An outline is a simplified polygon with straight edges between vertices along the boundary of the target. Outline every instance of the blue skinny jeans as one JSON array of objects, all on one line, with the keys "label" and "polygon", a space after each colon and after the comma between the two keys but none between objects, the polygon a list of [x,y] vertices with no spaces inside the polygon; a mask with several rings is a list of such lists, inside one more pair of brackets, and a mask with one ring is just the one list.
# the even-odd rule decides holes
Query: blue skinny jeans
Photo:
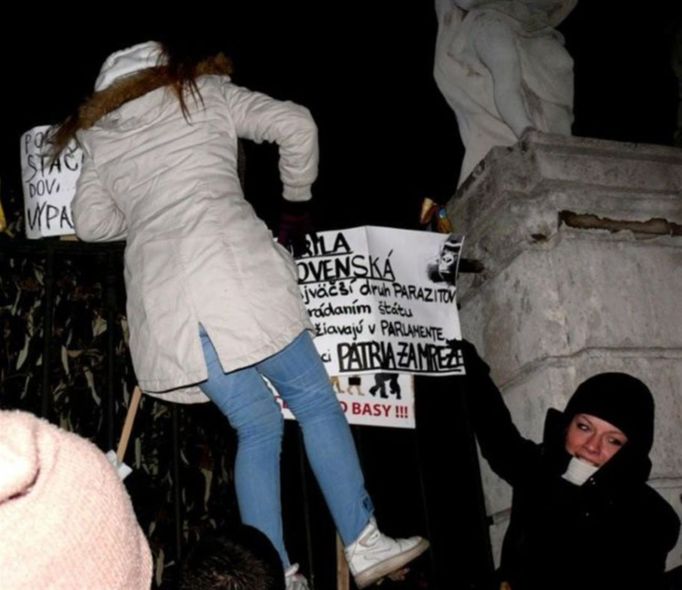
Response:
[{"label": "blue skinny jeans", "polygon": [[280,485],[280,454],[284,426],[281,411],[263,377],[272,383],[295,416],[302,430],[307,456],[344,545],[354,542],[373,514],[373,505],[367,492],[351,432],[323,364],[308,332],[304,331],[281,351],[254,365],[228,373],[224,372],[208,334],[202,328],[199,332],[208,369],[208,379],[201,384],[201,389],[221,410],[237,433],[238,445],[234,469],[236,493],[242,522],[257,528],[267,535],[280,555],[286,569],[290,564],[283,537]]}]

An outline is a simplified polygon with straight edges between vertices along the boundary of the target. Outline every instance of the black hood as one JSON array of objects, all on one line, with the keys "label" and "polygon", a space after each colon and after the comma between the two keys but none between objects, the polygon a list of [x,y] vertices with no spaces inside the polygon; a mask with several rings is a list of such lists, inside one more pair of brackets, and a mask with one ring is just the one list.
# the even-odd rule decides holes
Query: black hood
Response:
[{"label": "black hood", "polygon": [[576,414],[589,414],[606,421],[620,429],[628,438],[627,446],[636,448],[647,456],[652,446],[654,430],[654,399],[648,387],[638,379],[624,373],[611,372],[598,374],[586,380],[579,386],[569,401],[564,411],[567,425]]}]

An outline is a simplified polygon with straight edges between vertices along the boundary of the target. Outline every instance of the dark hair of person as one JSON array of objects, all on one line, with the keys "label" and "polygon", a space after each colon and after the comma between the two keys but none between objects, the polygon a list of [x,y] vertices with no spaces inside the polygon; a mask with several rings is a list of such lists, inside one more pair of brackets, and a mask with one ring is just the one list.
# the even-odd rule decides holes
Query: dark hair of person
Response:
[{"label": "dark hair of person", "polygon": [[186,102],[187,96],[191,96],[199,104],[202,100],[196,80],[200,75],[213,74],[231,75],[233,68],[232,62],[226,55],[210,44],[192,39],[186,41],[174,39],[164,39],[159,41],[163,51],[160,65],[127,76],[122,82],[126,82],[126,91],[122,92],[116,88],[118,81],[109,88],[93,94],[60,124],[51,129],[49,139],[51,161],[56,160],[72,139],[78,130],[87,129],[93,125],[103,116],[127,102],[163,86],[171,87],[179,102],[184,118],[189,121],[189,112]]},{"label": "dark hair of person", "polygon": [[179,582],[178,590],[284,590],[284,570],[279,556],[268,538],[258,530],[250,526],[243,525],[227,531],[213,533],[203,538],[193,547],[182,565]]},{"label": "dark hair of person", "polygon": [[201,102],[201,96],[196,81],[197,77],[205,73],[203,66],[209,60],[221,60],[230,74],[232,70],[232,63],[217,47],[209,42],[188,36],[164,38],[159,41],[162,47],[166,63],[163,67],[170,81],[170,85],[173,89],[180,103],[183,114],[187,120],[189,115],[185,100],[186,95],[190,94],[195,100]]}]

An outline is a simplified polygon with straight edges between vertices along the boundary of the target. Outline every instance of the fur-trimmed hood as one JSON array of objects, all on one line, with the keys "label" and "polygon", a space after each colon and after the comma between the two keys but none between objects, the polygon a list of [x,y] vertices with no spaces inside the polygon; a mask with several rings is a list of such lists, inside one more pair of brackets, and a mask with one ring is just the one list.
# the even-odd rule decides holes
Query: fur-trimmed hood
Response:
[{"label": "fur-trimmed hood", "polygon": [[[93,94],[78,110],[80,129],[88,129],[104,116],[119,108],[124,104],[163,86],[174,86],[178,84],[165,65],[146,68],[120,78],[103,90]],[[232,62],[222,53],[196,64],[195,77],[206,75],[229,75],[232,71]]]},{"label": "fur-trimmed hood", "polygon": [[[156,89],[168,86],[172,88],[177,95],[182,85],[175,74],[165,65],[158,65],[137,70],[129,68],[113,79],[101,90],[94,93],[78,108],[77,112],[66,119],[53,133],[51,139],[54,154],[58,155],[75,135],[79,131],[89,129],[105,116],[115,111],[127,103],[143,96]],[[232,61],[222,53],[220,53],[195,64],[193,79],[206,75],[220,75],[229,76],[232,72]],[[190,84],[190,93],[200,99]],[[104,65],[97,82],[103,78]]]}]

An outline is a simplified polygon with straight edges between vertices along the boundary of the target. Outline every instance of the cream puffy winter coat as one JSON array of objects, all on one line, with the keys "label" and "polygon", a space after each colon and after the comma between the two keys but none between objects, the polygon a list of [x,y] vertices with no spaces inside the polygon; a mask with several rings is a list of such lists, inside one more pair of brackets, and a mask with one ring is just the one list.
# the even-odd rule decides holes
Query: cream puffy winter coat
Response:
[{"label": "cream puffy winter coat", "polygon": [[[77,134],[86,155],[72,208],[77,235],[85,241],[126,240],[125,275],[131,353],[138,382],[144,391],[172,401],[185,402],[207,401],[196,385],[208,377],[199,337],[199,325],[204,325],[216,349],[225,372],[251,365],[281,350],[303,330],[312,328],[298,291],[295,265],[289,253],[273,241],[272,234],[244,198],[237,172],[237,138],[278,143],[280,153],[280,174],[286,199],[302,201],[311,198],[310,188],[317,175],[317,129],[308,111],[295,103],[279,101],[233,84],[226,75],[204,75],[197,79],[201,100],[188,95],[189,122],[183,116],[178,99],[168,87],[158,88],[130,101],[99,119],[92,127]],[[148,43],[125,51],[126,74],[150,65],[139,49],[149,49]],[[108,59],[99,80],[104,79],[108,67],[116,68],[116,60]],[[139,68],[135,67],[135,54],[142,55]]]}]

